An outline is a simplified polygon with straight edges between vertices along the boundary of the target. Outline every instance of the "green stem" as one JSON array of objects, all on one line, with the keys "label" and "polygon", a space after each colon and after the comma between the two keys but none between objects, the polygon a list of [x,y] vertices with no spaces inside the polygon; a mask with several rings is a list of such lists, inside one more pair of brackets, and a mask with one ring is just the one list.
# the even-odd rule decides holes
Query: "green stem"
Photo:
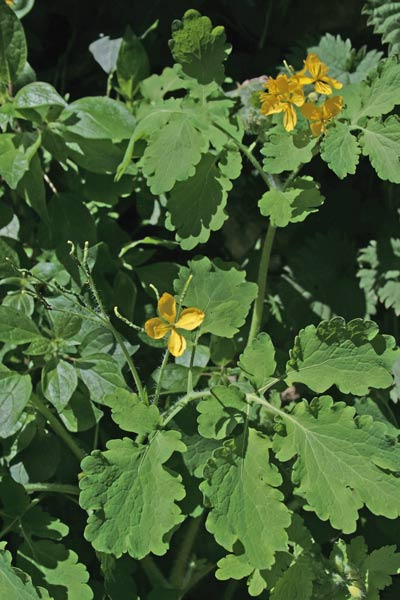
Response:
[{"label": "green stem", "polygon": [[170,588],[170,584],[150,555],[149,555],[140,560],[140,564],[153,587]]},{"label": "green stem", "polygon": [[28,493],[36,492],[57,493],[76,495],[79,495],[80,491],[78,486],[68,484],[56,483],[29,483],[24,485],[25,489]]},{"label": "green stem", "polygon": [[263,313],[267,279],[273,242],[275,236],[276,228],[270,223],[265,236],[262,248],[257,279],[258,290],[257,297],[254,303],[252,317],[247,345],[248,346],[258,334],[261,326]]},{"label": "green stem", "polygon": [[32,396],[32,403],[37,410],[45,417],[54,431],[65,443],[80,462],[85,458],[86,454],[78,445],[73,438],[58,419],[52,412],[37,396]]},{"label": "green stem", "polygon": [[156,406],[158,405],[161,388],[163,376],[169,357],[170,354],[168,350],[166,350],[161,365],[159,375],[157,382],[154,398],[153,402]]},{"label": "green stem", "polygon": [[184,536],[178,554],[171,571],[170,582],[174,588],[179,590],[184,589],[187,576],[188,566],[192,549],[196,539],[202,520],[202,515],[191,519],[184,533]]},{"label": "green stem", "polygon": [[162,423],[163,428],[184,408],[192,401],[198,399],[206,397],[211,395],[211,391],[207,389],[203,391],[193,392],[184,396],[174,404],[172,408],[164,413]]},{"label": "green stem", "polygon": [[112,324],[103,304],[92,276],[91,272],[87,265],[83,263],[83,269],[87,279],[87,283],[91,290],[104,320],[110,330],[113,334],[125,357],[136,386],[140,398],[144,401],[144,390],[138,373],[134,363],[120,333],[116,329]]},{"label": "green stem", "polygon": [[187,390],[187,394],[190,394],[193,390],[193,373],[192,371],[194,363],[195,356],[199,334],[199,332],[197,332],[195,338],[194,345],[193,345],[190,359],[188,377]]},{"label": "green stem", "polygon": [[242,153],[249,161],[261,177],[266,185],[270,189],[275,187],[273,179],[271,175],[265,172],[262,166],[247,146],[243,144],[238,140],[226,129],[217,122],[213,122],[214,126],[218,129],[224,133],[232,140]]}]

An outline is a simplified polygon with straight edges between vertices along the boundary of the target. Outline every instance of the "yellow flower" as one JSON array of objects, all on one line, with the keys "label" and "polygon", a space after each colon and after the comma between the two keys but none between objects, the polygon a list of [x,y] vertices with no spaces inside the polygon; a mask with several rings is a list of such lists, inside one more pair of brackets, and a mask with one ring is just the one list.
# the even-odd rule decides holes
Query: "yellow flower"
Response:
[{"label": "yellow flower", "polygon": [[200,309],[193,307],[184,309],[177,320],[176,300],[170,293],[164,293],[158,301],[158,311],[159,317],[151,318],[145,322],[145,331],[148,336],[154,339],[160,339],[169,334],[168,345],[169,352],[176,357],[181,356],[184,352],[186,348],[186,340],[176,329],[181,329],[191,331],[200,326],[204,319],[205,313]]},{"label": "yellow flower", "polygon": [[284,112],[284,118],[283,123],[286,131],[292,131],[297,123],[297,114],[294,106],[300,107],[304,102],[304,93],[296,77],[290,78],[285,74],[280,74],[276,79],[270,78],[266,85],[268,92],[260,92],[261,108],[261,112],[266,115],[274,114]]},{"label": "yellow flower", "polygon": [[301,108],[302,113],[310,122],[310,127],[313,135],[317,137],[326,132],[326,127],[329,121],[339,114],[343,107],[343,97],[339,96],[333,96],[325,100],[323,105],[319,106],[306,102]]},{"label": "yellow flower", "polygon": [[10,6],[12,6],[14,2],[13,0],[5,0],[6,3]]},{"label": "yellow flower", "polygon": [[[328,95],[332,94],[332,88],[338,89],[342,89],[342,83],[332,78],[327,76],[329,69],[319,58],[315,53],[309,54],[304,62],[304,68],[296,75],[301,85],[314,84],[315,90],[321,94]],[[304,75],[308,70],[310,76]]]}]

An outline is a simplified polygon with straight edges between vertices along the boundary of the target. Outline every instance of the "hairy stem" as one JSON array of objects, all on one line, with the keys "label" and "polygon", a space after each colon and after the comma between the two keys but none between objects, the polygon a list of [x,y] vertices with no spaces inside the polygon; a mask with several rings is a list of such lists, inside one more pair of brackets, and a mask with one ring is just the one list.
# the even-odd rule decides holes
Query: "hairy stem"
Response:
[{"label": "hairy stem", "polygon": [[170,584],[157,565],[152,557],[149,555],[140,560],[140,564],[143,570],[148,578],[150,582],[154,587],[169,588],[171,587]]},{"label": "hairy stem", "polygon": [[261,326],[262,320],[268,273],[272,247],[275,235],[276,229],[270,222],[263,243],[260,260],[257,279],[258,291],[257,296],[253,308],[252,317],[248,339],[247,346],[252,342],[259,332]]},{"label": "hairy stem", "polygon": [[195,518],[191,518],[185,531],[184,536],[171,572],[170,579],[171,585],[176,589],[184,589],[186,580],[188,573],[188,569],[190,557],[202,520],[202,515]]},{"label": "hairy stem", "polygon": [[86,454],[78,445],[70,434],[55,415],[53,413],[37,396],[33,396],[32,401],[33,406],[44,416],[54,431],[65,443],[80,462],[85,458]]},{"label": "hairy stem", "polygon": [[166,350],[162,361],[158,378],[154,397],[153,402],[156,406],[158,405],[159,399],[162,383],[163,376],[169,357],[170,354],[168,350]]},{"label": "hairy stem", "polygon": [[193,392],[184,396],[179,400],[163,415],[162,426],[164,427],[188,404],[192,401],[198,399],[206,397],[211,395],[211,391],[207,389],[203,391]]},{"label": "hairy stem", "polygon": [[79,495],[80,491],[78,486],[68,484],[56,483],[29,483],[24,485],[25,489],[28,493],[36,492],[55,493],[68,494],[75,495]]}]

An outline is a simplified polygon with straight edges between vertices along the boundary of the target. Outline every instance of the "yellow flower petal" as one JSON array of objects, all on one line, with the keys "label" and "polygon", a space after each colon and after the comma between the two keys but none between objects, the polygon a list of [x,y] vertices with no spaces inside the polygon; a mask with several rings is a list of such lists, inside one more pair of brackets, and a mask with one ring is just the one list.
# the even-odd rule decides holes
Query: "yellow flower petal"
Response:
[{"label": "yellow flower petal", "polygon": [[186,341],[184,337],[180,334],[173,328],[169,337],[168,342],[168,349],[171,354],[176,357],[181,356],[184,352],[186,348]]},{"label": "yellow flower petal", "polygon": [[205,315],[203,311],[199,309],[194,307],[190,307],[183,310],[179,319],[176,323],[175,327],[191,331],[200,326],[204,319]]},{"label": "yellow flower petal", "polygon": [[160,339],[164,337],[168,332],[171,328],[171,325],[166,324],[160,318],[156,317],[150,319],[145,322],[145,331],[148,336],[154,339]]},{"label": "yellow flower petal", "polygon": [[324,104],[322,108],[323,109],[324,119],[330,119],[334,117],[342,111],[343,105],[343,96],[334,96],[327,99]]},{"label": "yellow flower petal", "polygon": [[176,303],[175,299],[171,294],[167,293],[163,293],[161,297],[158,302],[158,311],[159,315],[167,321],[172,324],[175,322],[176,316]]},{"label": "yellow flower petal", "polygon": [[324,81],[318,80],[315,84],[315,91],[321,94],[328,95],[332,94],[332,89],[330,85]]},{"label": "yellow flower petal", "polygon": [[319,137],[325,130],[325,128],[322,120],[319,121],[315,121],[310,123],[310,128],[312,133],[314,137]]},{"label": "yellow flower petal", "polygon": [[310,53],[307,57],[305,61],[305,66],[315,80],[317,80],[326,75],[328,71],[328,67],[323,63],[315,53]]},{"label": "yellow flower petal", "polygon": [[297,114],[295,109],[292,105],[288,103],[285,107],[283,123],[286,131],[292,131],[294,128],[297,122]]}]

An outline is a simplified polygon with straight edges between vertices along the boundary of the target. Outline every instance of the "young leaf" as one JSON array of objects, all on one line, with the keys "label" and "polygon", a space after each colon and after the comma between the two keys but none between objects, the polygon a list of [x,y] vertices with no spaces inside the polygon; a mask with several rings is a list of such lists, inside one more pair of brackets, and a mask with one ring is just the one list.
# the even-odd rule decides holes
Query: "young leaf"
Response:
[{"label": "young leaf", "polygon": [[224,27],[219,26],[212,28],[212,24],[209,18],[200,14],[197,10],[190,9],[184,13],[183,21],[175,20],[172,25],[172,38],[169,43],[172,54],[176,62],[181,64],[185,73],[202,84],[207,84],[213,81],[221,84],[224,79],[224,63],[231,47],[226,42]]},{"label": "young leaf", "polygon": [[400,122],[399,118],[395,116],[390,116],[384,122],[377,119],[370,119],[363,130],[359,140],[363,154],[369,157],[371,163],[380,178],[395,183],[400,183]]},{"label": "young leaf", "polygon": [[262,388],[268,384],[275,372],[276,367],[275,354],[275,350],[269,335],[265,333],[260,333],[245,350],[241,355],[238,364],[246,378],[250,380],[254,385],[258,389]]},{"label": "young leaf", "polygon": [[361,150],[356,137],[351,133],[347,124],[338,121],[328,127],[321,144],[321,157],[328,165],[341,180],[349,174],[355,174]]},{"label": "young leaf", "polygon": [[108,36],[103,36],[93,42],[89,45],[89,49],[95,60],[108,75],[115,69],[118,55],[122,41],[122,38],[112,39]]},{"label": "young leaf", "polygon": [[18,18],[13,10],[4,2],[0,2],[0,80],[8,85],[14,83],[23,70],[27,59],[27,48],[25,36],[23,28]]},{"label": "young leaf", "polygon": [[294,346],[290,353],[285,381],[290,385],[296,382],[303,383],[318,393],[324,392],[329,389],[332,385],[336,385],[342,393],[349,393],[360,396],[368,394],[370,388],[388,388],[392,383],[391,368],[398,355],[398,351],[394,350],[395,342],[392,337],[379,334],[377,326],[373,322],[356,319],[347,323],[340,317],[336,317],[328,321],[323,321],[317,327],[310,325],[301,331],[296,338]]},{"label": "young leaf", "polygon": [[285,227],[290,223],[295,223],[304,221],[310,213],[316,212],[323,202],[324,198],[319,191],[319,186],[315,183],[311,177],[305,176],[294,180],[290,188],[283,191],[274,189],[267,191],[258,202],[261,214],[270,218],[271,224],[275,227]]},{"label": "young leaf", "polygon": [[283,494],[276,489],[282,482],[281,476],[275,466],[268,462],[268,449],[271,444],[268,438],[250,428],[247,433],[226,442],[222,448],[216,450],[204,470],[205,481],[200,486],[211,507],[206,524],[207,529],[213,534],[217,542],[230,552],[238,541],[244,549],[245,558],[252,567],[258,569],[266,569],[274,563],[276,552],[286,549],[288,538],[285,530],[290,524],[291,518],[289,510],[283,503]]},{"label": "young leaf", "polygon": [[85,532],[86,537],[98,551],[114,554],[117,558],[127,552],[134,558],[140,559],[151,552],[157,555],[164,555],[168,548],[168,535],[184,518],[175,502],[183,499],[185,492],[180,477],[163,466],[174,452],[184,452],[185,448],[177,431],[161,431],[156,433],[147,446],[139,445],[127,438],[120,440],[112,440],[107,443],[107,450],[103,452],[95,451],[83,460],[82,465],[84,476],[80,482],[81,491],[80,500],[82,508],[91,512]]},{"label": "young leaf", "polygon": [[141,81],[146,78],[149,74],[150,67],[147,53],[142,43],[129,26],[128,27],[120,44],[116,65],[118,83],[123,96],[129,100],[132,100],[136,92]]},{"label": "young leaf", "polygon": [[298,133],[290,134],[283,129],[283,127],[277,126],[268,133],[268,138],[265,144],[261,150],[261,154],[265,157],[263,163],[264,169],[267,173],[278,174],[283,172],[296,170],[300,165],[310,162],[313,156],[313,149],[316,144],[316,140],[303,133]]},{"label": "young leaf", "polygon": [[31,396],[32,388],[31,380],[29,375],[22,375],[15,371],[10,370],[1,365],[0,370],[0,437],[6,438],[13,434],[18,427],[18,421]]},{"label": "young leaf", "polygon": [[124,389],[116,389],[114,393],[109,395],[104,398],[104,404],[110,407],[112,411],[112,417],[122,430],[137,433],[140,435],[146,435],[155,431],[160,421],[160,416],[158,408],[154,405],[148,405],[139,400],[138,396]]},{"label": "young leaf", "polygon": [[244,393],[233,385],[229,387],[219,386],[212,387],[211,396],[199,402],[197,408],[199,413],[198,422],[198,428],[200,435],[206,438],[221,440],[225,438],[231,434],[238,423],[242,423],[244,419],[248,409]]},{"label": "young leaf", "polygon": [[184,301],[185,306],[196,306],[205,312],[205,318],[200,328],[201,333],[209,332],[218,336],[232,338],[244,323],[251,304],[257,294],[257,285],[246,281],[244,272],[232,267],[228,269],[216,267],[207,257],[203,258],[189,262],[187,267],[182,267],[179,272],[179,279],[174,281],[174,288],[177,294],[181,294],[190,274],[192,274],[193,278],[188,288]]},{"label": "young leaf", "polygon": [[42,370],[42,386],[43,394],[52,405],[60,412],[65,408],[77,387],[78,381],[77,371],[73,365],[64,360],[58,360],[54,359],[47,363]]},{"label": "young leaf", "polygon": [[388,434],[384,424],[375,422],[369,417],[354,418],[355,409],[342,403],[333,403],[332,397],[326,396],[314,400],[310,406],[304,401],[296,405],[295,410],[289,415],[283,418],[283,423],[274,439],[274,449],[278,459],[285,462],[297,457],[293,468],[292,479],[299,495],[305,498],[308,509],[314,511],[321,520],[329,520],[333,527],[340,529],[345,533],[355,532],[359,510],[365,505],[372,513],[394,519],[400,514],[400,481],[396,475],[400,468],[400,445]]}]

